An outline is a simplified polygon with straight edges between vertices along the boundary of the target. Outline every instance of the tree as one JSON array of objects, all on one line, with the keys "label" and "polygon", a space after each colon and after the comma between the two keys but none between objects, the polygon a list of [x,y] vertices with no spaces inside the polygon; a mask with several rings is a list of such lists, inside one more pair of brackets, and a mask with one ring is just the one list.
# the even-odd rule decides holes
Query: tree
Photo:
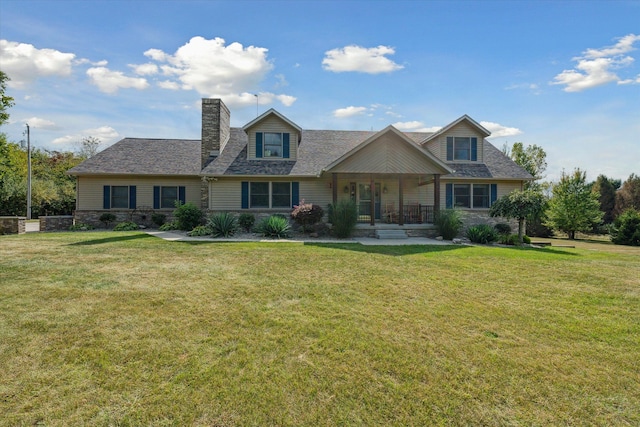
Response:
[{"label": "tree", "polygon": [[622,185],[622,186],[616,195],[615,206],[615,212],[616,216],[621,214],[630,208],[640,212],[640,176],[636,175],[632,173],[626,181]]},{"label": "tree", "polygon": [[547,212],[547,225],[551,227],[567,233],[569,239],[575,239],[576,231],[586,232],[591,230],[593,226],[601,223],[603,214],[600,210],[600,203],[597,194],[593,193],[586,181],[586,173],[577,168],[570,176],[563,171],[560,181],[552,187],[552,195]]},{"label": "tree", "polygon": [[4,124],[8,120],[9,116],[7,109],[14,105],[14,100],[11,96],[5,96],[6,84],[10,79],[3,71],[0,71],[0,125]]},{"label": "tree", "polygon": [[78,144],[79,148],[77,152],[78,156],[84,159],[88,159],[96,154],[100,151],[101,140],[98,138],[92,136],[88,136],[83,138]]},{"label": "tree", "polygon": [[603,220],[604,224],[610,224],[614,219],[614,215],[616,192],[615,182],[604,175],[599,175],[592,187],[592,190],[598,197],[600,205],[600,210],[604,213]]},{"label": "tree", "polygon": [[[517,164],[523,168],[535,178],[535,181],[542,179],[547,166],[546,157],[546,153],[543,148],[536,145],[529,145],[525,148],[522,142],[515,142],[510,150],[506,144],[503,148],[503,153],[512,159]],[[525,188],[530,188],[539,185],[534,182],[528,182],[525,186]]]},{"label": "tree", "polygon": [[489,213],[490,217],[503,217],[509,219],[518,219],[518,237],[521,245],[523,241],[525,219],[538,217],[544,211],[546,204],[546,200],[541,192],[533,189],[529,189],[522,191],[516,190],[498,199],[491,207]]}]

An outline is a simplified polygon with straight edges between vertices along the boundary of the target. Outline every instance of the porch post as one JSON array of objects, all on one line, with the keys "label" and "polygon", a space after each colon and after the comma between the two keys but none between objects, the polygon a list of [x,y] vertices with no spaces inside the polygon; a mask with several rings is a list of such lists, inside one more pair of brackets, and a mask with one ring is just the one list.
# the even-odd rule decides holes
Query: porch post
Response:
[{"label": "porch post", "polygon": [[371,201],[370,199],[370,225],[373,226],[375,225],[375,182],[373,174],[370,177]]},{"label": "porch post", "polygon": [[335,206],[337,202],[338,188],[337,189],[338,184],[338,180],[337,173],[332,173],[332,195],[333,205]]},{"label": "porch post", "polygon": [[438,214],[437,213],[440,209],[440,174],[434,174],[434,215]]},{"label": "porch post", "polygon": [[399,199],[398,224],[402,226],[403,224],[404,226],[404,199],[403,201],[404,184],[403,175],[398,175],[399,195]]}]

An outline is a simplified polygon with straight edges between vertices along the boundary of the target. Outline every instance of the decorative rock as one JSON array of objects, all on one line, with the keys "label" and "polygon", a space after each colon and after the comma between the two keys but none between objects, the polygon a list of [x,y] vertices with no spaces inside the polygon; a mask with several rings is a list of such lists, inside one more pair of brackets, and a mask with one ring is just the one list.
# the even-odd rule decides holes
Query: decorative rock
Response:
[{"label": "decorative rock", "polygon": [[462,240],[458,238],[454,238],[452,241],[453,244],[458,244],[456,245],[462,244]]},{"label": "decorative rock", "polygon": [[441,240],[443,240],[443,236],[438,236],[434,238],[436,239],[435,240],[443,241]]}]

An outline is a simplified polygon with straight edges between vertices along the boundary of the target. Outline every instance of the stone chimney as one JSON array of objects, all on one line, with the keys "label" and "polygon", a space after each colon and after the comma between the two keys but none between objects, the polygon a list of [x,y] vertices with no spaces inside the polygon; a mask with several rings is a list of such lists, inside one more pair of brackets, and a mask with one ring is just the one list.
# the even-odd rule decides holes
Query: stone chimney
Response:
[{"label": "stone chimney", "polygon": [[203,168],[219,155],[224,148],[230,136],[230,111],[220,99],[216,99],[202,98],[202,123],[201,146],[201,167]]}]

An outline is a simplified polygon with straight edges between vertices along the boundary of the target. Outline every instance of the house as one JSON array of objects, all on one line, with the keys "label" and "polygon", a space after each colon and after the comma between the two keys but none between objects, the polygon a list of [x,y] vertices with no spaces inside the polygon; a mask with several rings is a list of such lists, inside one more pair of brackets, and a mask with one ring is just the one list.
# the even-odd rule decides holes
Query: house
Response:
[{"label": "house", "polygon": [[120,220],[134,217],[142,221],[147,220],[151,212],[162,212],[170,216],[176,201],[191,202],[209,212],[229,211],[254,213],[258,216],[289,212],[300,200],[324,206],[343,198],[351,198],[358,206],[361,228],[370,230],[382,225],[394,224],[415,234],[426,234],[438,209],[455,207],[462,210],[467,224],[489,221],[488,208],[498,198],[522,186],[533,177],[486,140],[491,133],[466,114],[435,133],[402,132],[392,126],[376,131],[305,130],[273,108],[240,128],[230,127],[230,111],[220,99],[202,99],[202,138],[197,140],[125,138],[67,172],[77,177],[76,221],[99,224],[99,216],[106,212],[115,213]]}]

